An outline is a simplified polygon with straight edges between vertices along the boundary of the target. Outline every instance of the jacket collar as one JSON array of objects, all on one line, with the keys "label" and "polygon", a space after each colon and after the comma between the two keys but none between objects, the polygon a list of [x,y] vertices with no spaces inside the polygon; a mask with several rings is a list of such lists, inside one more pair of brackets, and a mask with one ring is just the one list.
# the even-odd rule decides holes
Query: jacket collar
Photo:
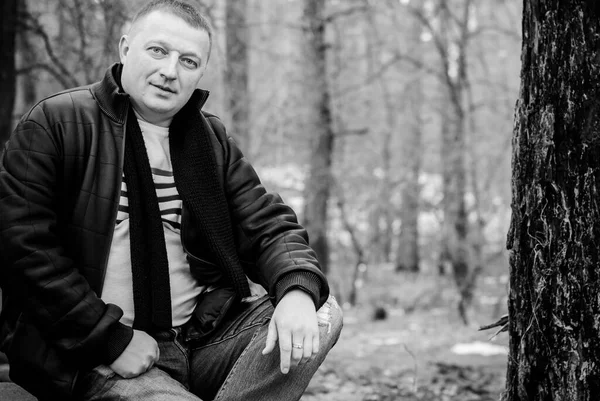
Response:
[{"label": "jacket collar", "polygon": [[[120,79],[123,66],[121,63],[116,63],[108,68],[103,79],[97,83],[93,84],[91,89],[101,109],[113,120],[121,124],[124,124],[129,106],[129,95],[123,91]],[[209,95],[209,91],[197,89],[193,92],[189,102],[196,105],[199,111],[205,103]]]}]

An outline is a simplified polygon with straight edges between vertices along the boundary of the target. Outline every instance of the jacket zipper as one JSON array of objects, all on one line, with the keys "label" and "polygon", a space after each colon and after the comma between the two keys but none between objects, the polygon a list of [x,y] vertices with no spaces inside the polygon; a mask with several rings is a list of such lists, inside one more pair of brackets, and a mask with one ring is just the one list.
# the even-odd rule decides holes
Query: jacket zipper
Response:
[{"label": "jacket zipper", "polygon": [[[115,203],[115,205],[111,214],[112,221],[111,230],[108,237],[108,247],[103,265],[102,279],[100,284],[98,297],[101,297],[102,295],[108,264],[112,243],[114,232],[116,225],[116,218],[120,201]],[[120,165],[120,173],[118,178],[117,187],[120,194],[122,185],[123,173],[123,168],[125,148],[126,132],[127,122],[129,114],[130,113],[126,112],[123,124],[123,134],[122,145],[119,163]]]}]

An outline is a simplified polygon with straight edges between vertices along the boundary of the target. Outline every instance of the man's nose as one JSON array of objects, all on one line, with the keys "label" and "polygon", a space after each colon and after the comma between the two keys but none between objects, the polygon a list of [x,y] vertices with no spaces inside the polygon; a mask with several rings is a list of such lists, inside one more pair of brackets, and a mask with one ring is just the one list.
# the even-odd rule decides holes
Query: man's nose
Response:
[{"label": "man's nose", "polygon": [[178,57],[173,54],[164,59],[161,68],[160,73],[165,79],[170,80],[176,79],[177,75],[177,69]]}]

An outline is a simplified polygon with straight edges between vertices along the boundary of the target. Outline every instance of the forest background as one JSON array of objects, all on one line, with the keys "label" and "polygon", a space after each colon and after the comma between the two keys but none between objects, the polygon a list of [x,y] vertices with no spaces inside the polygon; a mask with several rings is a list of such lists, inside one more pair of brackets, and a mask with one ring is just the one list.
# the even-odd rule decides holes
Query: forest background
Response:
[{"label": "forest background", "polygon": [[[204,109],[220,116],[257,170],[267,188],[277,192],[297,211],[300,221],[305,224],[329,278],[333,292],[345,309],[345,332],[302,399],[310,400],[461,399],[498,399],[506,377],[506,338],[488,341],[489,335],[476,332],[477,326],[497,319],[506,312],[508,262],[505,247],[510,218],[511,144],[514,112],[520,84],[521,1],[511,0],[209,0],[196,2],[211,20],[217,32],[208,70],[200,85],[212,93]],[[0,120],[0,143],[5,140],[20,117],[41,98],[66,88],[87,84],[100,79],[109,65],[118,60],[117,42],[127,29],[129,16],[144,0],[7,0],[3,1]],[[11,25],[15,35],[13,52],[6,49]]]}]

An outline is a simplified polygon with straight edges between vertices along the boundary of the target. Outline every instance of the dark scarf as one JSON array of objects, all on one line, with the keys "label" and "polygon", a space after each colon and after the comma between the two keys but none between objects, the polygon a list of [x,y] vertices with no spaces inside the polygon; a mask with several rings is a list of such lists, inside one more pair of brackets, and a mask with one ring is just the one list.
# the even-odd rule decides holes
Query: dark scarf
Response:
[{"label": "dark scarf", "polygon": [[142,133],[133,110],[130,107],[127,125],[127,134],[125,142],[124,169],[124,179],[127,185],[127,193],[129,208],[130,236],[130,243],[135,317],[133,328],[147,331],[153,328],[170,328],[172,324],[169,270],[163,225],[160,213],[158,200],[152,176],[151,169]]},{"label": "dark scarf", "polygon": [[[233,235],[227,200],[219,176],[213,147],[210,140],[211,133],[204,118],[195,106],[196,100],[194,95],[191,100],[174,118],[169,129],[169,139],[171,158],[176,187],[185,205],[189,208],[202,235],[218,264],[224,271],[239,297],[250,296],[248,283],[239,261]],[[141,131],[134,113],[130,108],[125,145],[124,173],[128,192],[135,318],[134,327],[144,330],[155,328],[168,328],[172,326],[170,289],[167,254],[161,217],[147,154]]]}]

